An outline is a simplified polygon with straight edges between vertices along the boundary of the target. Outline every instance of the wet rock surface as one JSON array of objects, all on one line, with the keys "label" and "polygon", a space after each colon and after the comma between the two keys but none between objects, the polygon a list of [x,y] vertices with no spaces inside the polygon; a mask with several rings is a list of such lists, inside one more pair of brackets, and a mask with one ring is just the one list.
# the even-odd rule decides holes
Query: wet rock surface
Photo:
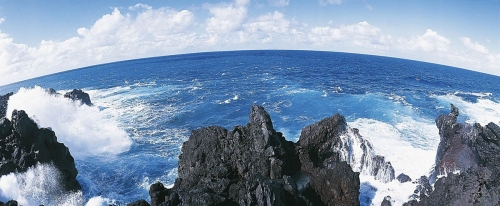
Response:
[{"label": "wet rock surface", "polygon": [[12,93],[8,93],[2,96],[1,94],[0,97],[0,118],[5,117],[6,115],[8,103],[9,98],[14,94],[11,92]]},{"label": "wet rock surface", "polygon": [[213,126],[194,130],[189,139],[182,145],[182,153],[179,158],[178,176],[172,189],[167,189],[160,183],[153,184],[150,189],[151,205],[359,205],[359,173],[353,171],[345,161],[340,161],[339,154],[334,152],[329,144],[339,138],[338,133],[331,131],[340,131],[344,125],[339,122],[331,124],[333,130],[312,132],[313,127],[308,127],[304,129],[297,144],[286,140],[281,133],[275,131],[268,113],[260,106],[252,105],[250,115],[250,122],[244,126],[237,126],[229,131],[221,127]]},{"label": "wet rock surface", "polygon": [[446,115],[440,115],[436,120],[436,124],[439,130],[441,140],[437,151],[435,168],[430,178],[431,182],[435,181],[434,186],[434,190],[424,195],[421,194],[419,202],[415,200],[408,203],[408,205],[500,205],[500,127],[492,122],[483,127],[479,124],[457,123],[457,118],[460,110],[451,104],[451,112]]},{"label": "wet rock surface", "polygon": [[[73,90],[64,94],[64,97],[71,99],[75,101],[79,101],[83,104],[90,106],[92,106],[93,105],[90,99],[90,98],[89,94],[79,89],[73,89]],[[55,92],[50,90],[47,92],[51,93]]]},{"label": "wet rock surface", "polygon": [[38,128],[37,124],[22,110],[14,110],[12,114],[12,121],[4,117],[0,119],[0,175],[6,175],[13,172],[24,172],[31,167],[41,163],[48,164],[53,164],[59,171],[63,188],[68,191],[74,191],[81,190],[81,186],[76,179],[78,172],[75,166],[75,162],[68,149],[63,143],[57,142],[57,138],[52,130],[48,128]]}]

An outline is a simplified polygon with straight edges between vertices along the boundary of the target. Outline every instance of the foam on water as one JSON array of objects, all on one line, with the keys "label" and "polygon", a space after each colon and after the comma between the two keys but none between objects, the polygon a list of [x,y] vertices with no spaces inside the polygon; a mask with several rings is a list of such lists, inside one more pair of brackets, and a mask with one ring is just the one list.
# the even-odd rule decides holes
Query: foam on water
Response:
[{"label": "foam on water", "polygon": [[460,96],[460,95],[464,93],[452,93],[454,94],[440,95],[434,95],[433,97],[438,100],[441,104],[448,104],[452,103],[458,108],[460,113],[459,120],[462,119],[469,123],[479,123],[483,126],[491,122],[498,124],[500,123],[500,103],[492,100],[490,97],[492,95],[489,93],[467,93],[467,95],[471,95],[475,97],[475,103]]},{"label": "foam on water", "polygon": [[32,205],[83,205],[84,203],[82,192],[71,193],[65,192],[60,184],[60,176],[58,170],[52,165],[39,164],[34,167],[30,168],[24,173],[10,173],[9,175],[5,175],[0,178],[0,200],[5,202],[9,200],[14,199],[18,201],[19,205],[31,206]]},{"label": "foam on water", "polygon": [[14,109],[21,110],[25,110],[30,117],[35,120],[40,127],[50,127],[55,131],[58,141],[64,143],[70,150],[75,159],[81,159],[90,156],[102,156],[116,155],[129,150],[132,141],[126,132],[118,126],[119,124],[114,114],[108,112],[108,110],[100,110],[97,106],[91,107],[85,105],[81,105],[80,102],[70,100],[60,95],[51,95],[42,88],[37,86],[33,88],[22,88],[9,98],[7,114],[11,114]]},{"label": "foam on water", "polygon": [[[353,122],[348,123],[351,127],[358,128],[360,134],[371,142],[376,154],[385,156],[386,160],[390,161],[395,170],[396,174],[404,173],[408,175],[413,179],[418,178],[423,175],[427,175],[432,168],[434,162],[439,136],[437,129],[433,129],[431,125],[423,125],[426,127],[420,128],[423,131],[428,129],[435,132],[427,132],[429,136],[424,138],[436,143],[429,144],[429,147],[419,148],[414,146],[406,140],[413,137],[408,135],[408,134],[400,130],[396,126],[376,120],[363,118],[360,118]],[[403,124],[412,124],[410,121]]]},{"label": "foam on water", "polygon": [[390,196],[392,205],[401,205],[409,200],[409,196],[415,191],[416,185],[410,182],[401,183],[397,180],[387,183],[383,183],[379,181],[375,180],[373,176],[360,175],[360,205],[364,206],[375,205],[380,205],[380,204],[386,196]]}]

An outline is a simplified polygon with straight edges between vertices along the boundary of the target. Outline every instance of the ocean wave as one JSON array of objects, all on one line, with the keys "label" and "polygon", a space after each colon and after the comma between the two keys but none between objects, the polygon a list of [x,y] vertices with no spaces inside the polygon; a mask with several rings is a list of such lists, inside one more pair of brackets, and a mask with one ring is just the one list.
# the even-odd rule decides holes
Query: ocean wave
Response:
[{"label": "ocean wave", "polygon": [[[407,119],[405,125],[416,124],[420,125],[418,129],[422,131],[409,132],[404,130],[405,128],[399,125],[393,125],[373,119],[360,118],[348,123],[348,126],[359,129],[360,134],[371,142],[376,154],[385,156],[387,161],[390,161],[395,170],[396,174],[404,173],[408,175],[412,178],[417,178],[423,175],[427,175],[432,168],[432,164],[434,163],[435,153],[439,139],[439,134],[437,128],[432,130],[433,125],[421,123],[411,119]],[[426,140],[433,142],[424,147],[416,147],[408,141],[414,138],[419,138],[413,141],[417,142],[424,141],[420,135],[424,135]],[[428,132],[423,130],[431,130]]]},{"label": "ocean wave", "polygon": [[468,123],[479,123],[483,126],[491,122],[499,124],[500,122],[500,103],[485,97],[491,97],[490,93],[474,93],[478,98],[474,101],[470,101],[466,98],[462,96],[457,95],[457,92],[452,94],[440,95],[433,95],[432,97],[436,99],[445,109],[448,108],[450,103],[455,105],[459,109],[460,113],[459,119]]},{"label": "ocean wave", "polygon": [[20,110],[25,110],[30,117],[36,121],[39,126],[52,128],[55,132],[59,142],[64,143],[70,150],[75,159],[82,159],[90,156],[109,155],[116,155],[129,150],[132,141],[124,129],[119,127],[119,122],[114,114],[107,112],[110,110],[102,110],[97,107],[90,107],[70,100],[60,95],[51,95],[42,88],[37,86],[33,88],[22,88],[12,96],[10,98],[8,104],[8,115],[15,109]]},{"label": "ocean wave", "polygon": [[60,184],[60,173],[53,165],[47,164],[40,164],[30,168],[26,172],[20,173],[12,173],[0,177],[0,200],[5,202],[13,199],[17,201],[19,205],[24,205],[28,206],[33,205],[84,205],[85,201],[81,192],[75,192],[73,193],[65,192]]}]

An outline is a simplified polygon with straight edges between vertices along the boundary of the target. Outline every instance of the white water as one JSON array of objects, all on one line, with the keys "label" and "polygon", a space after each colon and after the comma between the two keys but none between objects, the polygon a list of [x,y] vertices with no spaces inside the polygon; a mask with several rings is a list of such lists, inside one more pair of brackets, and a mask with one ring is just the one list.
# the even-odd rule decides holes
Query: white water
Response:
[{"label": "white water", "polygon": [[119,124],[116,116],[107,110],[100,110],[97,106],[90,107],[65,98],[61,95],[57,96],[48,94],[42,87],[28,88],[30,89],[22,88],[9,98],[7,114],[11,114],[14,109],[23,110],[41,127],[50,127],[55,132],[59,142],[64,143],[69,149],[75,159],[82,159],[91,156],[113,156],[129,150],[132,141],[126,132],[118,126]]},{"label": "white water", "polygon": [[84,203],[82,192],[70,193],[63,192],[62,187],[59,183],[60,179],[59,173],[55,167],[51,165],[46,165],[40,164],[23,173],[13,173],[0,177],[0,200],[4,202],[13,199],[17,200],[19,205],[23,205],[27,206],[34,205],[83,205]]}]

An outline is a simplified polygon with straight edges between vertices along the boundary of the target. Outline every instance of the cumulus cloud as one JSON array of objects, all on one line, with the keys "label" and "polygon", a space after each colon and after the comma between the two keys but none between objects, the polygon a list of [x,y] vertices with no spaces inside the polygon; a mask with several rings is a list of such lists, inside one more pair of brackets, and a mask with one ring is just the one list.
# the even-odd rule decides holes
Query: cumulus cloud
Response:
[{"label": "cumulus cloud", "polygon": [[117,7],[109,14],[104,15],[89,28],[81,28],[77,30],[78,35],[63,41],[45,40],[36,47],[29,47],[23,44],[17,44],[7,35],[0,32],[0,75],[0,84],[5,84],[42,75],[95,64],[128,59],[177,53],[193,45],[195,34],[186,32],[187,28],[193,25],[195,17],[192,12],[185,10],[178,11],[173,9],[167,8],[152,9],[150,6],[138,4],[131,9],[138,12],[123,14]]},{"label": "cumulus cloud", "polygon": [[289,5],[290,1],[291,0],[268,0],[269,5],[279,7],[284,7]]},{"label": "cumulus cloud", "polygon": [[466,37],[461,37],[460,39],[464,45],[465,46],[469,49],[476,52],[483,54],[489,54],[488,48],[487,50],[486,47],[482,45],[477,42],[472,42],[470,38]]},{"label": "cumulus cloud", "polygon": [[444,52],[448,51],[450,44],[450,40],[440,35],[436,32],[430,29],[427,29],[424,35],[414,36],[410,38],[400,38],[398,41],[400,50],[409,50],[432,51],[440,51]]},{"label": "cumulus cloud", "polygon": [[335,42],[349,42],[358,46],[366,46],[371,47],[376,46],[380,46],[387,37],[380,35],[380,30],[378,27],[371,25],[365,21],[363,21],[356,24],[348,25],[342,25],[338,27],[333,27],[329,26],[323,27],[315,27],[311,29],[309,36],[310,41],[316,44],[325,44]]},{"label": "cumulus cloud", "polygon": [[225,34],[234,30],[241,26],[241,24],[247,16],[247,5],[249,4],[249,0],[236,0],[231,3],[223,3],[214,5],[210,4],[206,4],[205,6],[209,11],[212,16],[206,20],[206,32],[214,34]]},{"label": "cumulus cloud", "polygon": [[247,35],[244,37],[249,37],[257,40],[263,43],[268,43],[272,42],[275,37],[281,34],[289,34],[290,21],[286,19],[283,13],[276,11],[275,12],[262,15],[256,18],[251,20],[247,23],[243,24],[244,31],[241,35]]},{"label": "cumulus cloud", "polygon": [[342,4],[343,0],[319,0],[319,4],[324,6],[329,5],[338,5]]}]

